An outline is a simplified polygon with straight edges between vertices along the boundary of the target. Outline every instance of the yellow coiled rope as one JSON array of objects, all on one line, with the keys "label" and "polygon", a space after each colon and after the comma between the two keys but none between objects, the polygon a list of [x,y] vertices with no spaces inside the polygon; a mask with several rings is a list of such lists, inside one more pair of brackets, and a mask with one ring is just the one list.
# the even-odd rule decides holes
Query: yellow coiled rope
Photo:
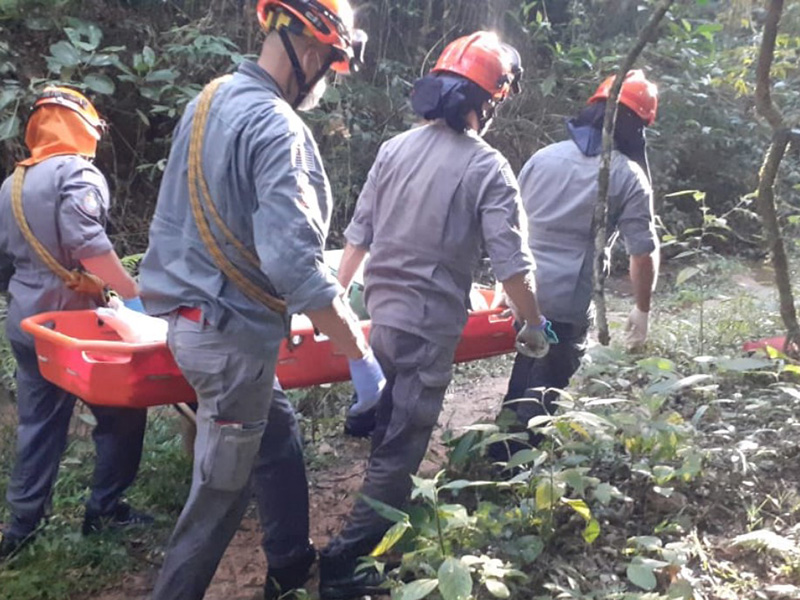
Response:
[{"label": "yellow coiled rope", "polygon": [[285,301],[273,295],[255,283],[232,262],[222,251],[213,234],[206,213],[210,214],[216,227],[222,232],[227,242],[234,246],[241,256],[255,268],[260,268],[259,258],[239,240],[234,235],[219,214],[211,196],[202,168],[202,153],[205,135],[205,130],[213,98],[219,87],[231,77],[225,76],[214,80],[205,87],[198,102],[192,125],[188,164],[188,176],[190,203],[195,222],[202,240],[220,271],[253,301],[258,302],[275,312],[285,316],[288,307]]},{"label": "yellow coiled rope", "polygon": [[55,275],[59,277],[70,290],[102,299],[105,283],[98,277],[90,273],[76,269],[68,270],[57,260],[53,257],[45,247],[34,235],[25,217],[22,198],[24,181],[26,170],[25,166],[19,165],[15,170],[12,183],[12,207],[15,219],[25,240],[34,250],[40,259]]}]

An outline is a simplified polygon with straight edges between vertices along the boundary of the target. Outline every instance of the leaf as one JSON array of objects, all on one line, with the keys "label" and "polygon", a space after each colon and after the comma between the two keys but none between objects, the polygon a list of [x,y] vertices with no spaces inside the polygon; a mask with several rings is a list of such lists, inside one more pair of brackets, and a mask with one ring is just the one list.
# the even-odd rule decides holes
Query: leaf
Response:
[{"label": "leaf", "polygon": [[679,272],[676,278],[676,285],[680,286],[681,285],[699,273],[700,273],[700,269],[693,267],[687,267]]},{"label": "leaf", "polygon": [[96,54],[90,57],[85,63],[91,66],[96,67],[116,66],[119,61],[118,57],[110,54],[104,53],[99,53],[101,54]]},{"label": "leaf", "polygon": [[79,419],[84,423],[92,427],[97,427],[97,421],[93,414],[89,413],[83,413],[79,415]]},{"label": "leaf", "polygon": [[437,480],[433,479],[426,479],[413,475],[411,476],[414,486],[411,494],[411,498],[414,499],[421,496],[431,502],[435,501],[437,492],[436,487]]},{"label": "leaf", "polygon": [[732,541],[731,545],[753,550],[764,551],[777,556],[782,557],[798,553],[798,548],[793,541],[765,528],[736,536]]},{"label": "leaf", "polygon": [[534,563],[543,551],[545,546],[543,541],[539,536],[533,535],[526,535],[516,540],[516,542],[513,546],[518,550],[520,558],[524,561],[524,564]]},{"label": "leaf", "polygon": [[736,358],[722,360],[717,362],[717,367],[724,370],[737,372],[741,372],[755,370],[773,366],[773,362],[767,359],[748,357],[740,357]]},{"label": "leaf", "polygon": [[498,482],[492,481],[480,481],[458,480],[448,482],[440,487],[441,490],[447,489],[448,490],[459,490],[472,487],[495,486],[499,483]]},{"label": "leaf", "polygon": [[0,141],[3,141],[14,138],[18,135],[21,123],[19,117],[15,114],[14,114],[0,122]]},{"label": "leaf", "polygon": [[659,550],[663,547],[663,542],[658,536],[636,536],[629,539],[629,543],[632,542],[639,549],[651,552],[655,552]]},{"label": "leaf", "polygon": [[493,596],[497,598],[505,599],[510,597],[510,592],[507,586],[502,582],[496,579],[487,579],[485,582],[485,586],[489,592]]},{"label": "leaf", "polygon": [[444,600],[469,600],[472,591],[473,581],[468,567],[455,558],[450,557],[443,562],[438,571],[439,586],[439,590]]},{"label": "leaf", "polygon": [[657,582],[652,568],[639,562],[634,562],[629,564],[626,570],[626,574],[629,581],[641,588],[648,591],[655,589]]},{"label": "leaf", "polygon": [[603,505],[607,505],[611,500],[613,498],[621,496],[619,490],[614,486],[606,482],[602,482],[596,486],[592,493],[595,499]]},{"label": "leaf", "polygon": [[410,522],[397,522],[389,529],[379,543],[370,554],[370,556],[375,557],[381,556],[393,548],[396,543],[401,539],[407,530],[411,527]]},{"label": "leaf", "polygon": [[546,97],[551,95],[556,86],[557,82],[556,77],[552,74],[551,74],[541,82],[540,86],[542,95]]},{"label": "leaf", "polygon": [[56,60],[60,66],[71,68],[78,66],[81,61],[81,55],[78,49],[68,42],[66,41],[60,41],[50,46],[51,59],[52,58]]},{"label": "leaf", "polygon": [[109,95],[114,93],[115,89],[115,84],[108,76],[101,74],[89,74],[84,79],[85,85],[91,90],[101,94],[105,94]]},{"label": "leaf", "polygon": [[598,520],[593,518],[588,521],[584,530],[582,534],[583,539],[587,544],[591,544],[599,537],[601,530]]},{"label": "leaf", "polygon": [[341,92],[337,87],[331,86],[326,89],[326,90],[322,98],[324,102],[332,104],[338,104],[341,100]]},{"label": "leaf", "polygon": [[158,70],[152,71],[145,76],[145,80],[147,83],[162,82],[174,82],[177,77],[177,73],[172,69],[162,69]]},{"label": "leaf", "polygon": [[550,480],[545,480],[538,485],[535,492],[535,501],[537,510],[544,510],[551,509],[560,499],[566,490],[566,484],[559,482],[552,483]]},{"label": "leaf", "polygon": [[404,585],[402,587],[392,590],[392,600],[420,600],[428,595],[438,587],[439,583],[437,579],[420,579]]},{"label": "leaf", "polygon": [[533,462],[535,462],[545,454],[537,449],[524,449],[517,452],[511,457],[506,466],[506,469],[511,470],[526,464]]},{"label": "leaf", "polygon": [[377,500],[370,498],[362,494],[360,497],[365,502],[382,517],[395,523],[405,523],[409,522],[409,515],[406,513]]},{"label": "leaf", "polygon": [[586,502],[580,499],[561,498],[560,501],[565,504],[569,506],[579,515],[586,521],[589,522],[592,518],[591,511]]},{"label": "leaf", "polygon": [[153,49],[146,45],[143,49],[141,54],[144,64],[150,67],[154,66],[156,59],[155,53]]},{"label": "leaf", "polygon": [[685,388],[693,386],[701,382],[713,379],[712,375],[706,374],[695,374],[678,380],[670,379],[656,383],[650,386],[645,390],[646,394],[651,395],[670,393],[678,391]]}]

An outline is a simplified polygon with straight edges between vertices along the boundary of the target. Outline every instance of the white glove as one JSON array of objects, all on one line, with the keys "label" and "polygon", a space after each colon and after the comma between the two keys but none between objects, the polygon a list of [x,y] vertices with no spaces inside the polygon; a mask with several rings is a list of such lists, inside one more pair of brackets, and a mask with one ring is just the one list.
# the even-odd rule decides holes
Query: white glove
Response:
[{"label": "white glove", "polygon": [[549,351],[550,345],[546,328],[550,323],[543,319],[543,323],[538,325],[532,325],[526,322],[518,333],[516,339],[516,349],[519,353],[531,358],[541,358],[547,355]]},{"label": "white glove", "polygon": [[108,301],[108,307],[102,307],[95,309],[96,314],[120,336],[123,341],[130,343],[161,342],[166,340],[168,325],[167,320],[149,316],[126,307],[119,298],[113,297]]},{"label": "white glove", "polygon": [[649,312],[642,311],[635,306],[630,313],[625,327],[626,335],[626,346],[629,351],[637,350],[642,348],[646,342],[647,338],[649,321]]}]

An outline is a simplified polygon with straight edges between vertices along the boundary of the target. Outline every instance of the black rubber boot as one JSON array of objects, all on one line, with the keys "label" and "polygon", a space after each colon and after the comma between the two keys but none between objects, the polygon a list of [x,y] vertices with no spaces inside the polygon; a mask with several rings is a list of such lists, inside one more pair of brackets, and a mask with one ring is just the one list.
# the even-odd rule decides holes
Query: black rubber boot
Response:
[{"label": "black rubber boot", "polygon": [[9,535],[5,532],[1,532],[0,535],[0,561],[3,561],[20,551],[22,548],[33,540],[34,536],[33,534],[27,535],[29,536],[20,537]]},{"label": "black rubber boot", "polygon": [[151,515],[134,510],[131,506],[124,502],[120,502],[112,513],[108,514],[102,514],[96,513],[87,509],[85,515],[82,527],[82,532],[85,536],[102,531],[106,529],[116,530],[131,527],[152,525],[154,519]]},{"label": "black rubber boot", "polygon": [[357,570],[357,559],[334,556],[320,555],[320,581],[319,590],[321,600],[346,600],[357,599],[367,595],[390,595],[390,588],[385,586],[386,577],[373,568],[361,569]]},{"label": "black rubber boot", "polygon": [[294,592],[302,588],[308,579],[310,570],[316,559],[316,550],[311,545],[305,553],[291,564],[281,567],[268,567],[264,592],[264,600],[290,600],[295,597]]}]

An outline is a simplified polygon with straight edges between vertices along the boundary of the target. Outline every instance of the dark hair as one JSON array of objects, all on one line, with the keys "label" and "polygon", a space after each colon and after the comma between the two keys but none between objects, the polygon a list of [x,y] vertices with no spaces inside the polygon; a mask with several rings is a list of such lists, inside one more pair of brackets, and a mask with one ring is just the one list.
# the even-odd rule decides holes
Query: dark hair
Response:
[{"label": "dark hair", "polygon": [[430,74],[418,79],[415,83],[411,98],[412,108],[416,114],[427,120],[433,120],[443,118],[451,128],[458,132],[464,132],[468,127],[466,116],[473,110],[480,116],[483,111],[483,104],[491,98],[490,94],[473,82],[460,76],[451,74]]}]

